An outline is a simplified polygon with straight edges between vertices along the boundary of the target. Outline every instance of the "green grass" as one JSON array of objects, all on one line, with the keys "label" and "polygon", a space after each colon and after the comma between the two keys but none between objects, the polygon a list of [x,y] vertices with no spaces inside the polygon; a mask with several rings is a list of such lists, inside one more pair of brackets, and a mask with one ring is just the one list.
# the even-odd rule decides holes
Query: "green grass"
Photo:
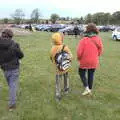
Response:
[{"label": "green grass", "polygon": [[76,39],[72,36],[66,36],[64,42],[66,44],[70,47],[74,57],[72,64],[72,69],[70,73],[70,79],[71,91],[68,96],[63,96],[61,102],[56,102],[54,97],[55,89],[55,74],[52,63],[49,59],[49,55],[52,44],[51,43],[51,33],[37,32],[29,36],[15,36],[16,41],[20,43],[22,49],[23,49],[25,56],[22,61],[21,65],[20,84],[20,89],[21,93],[18,98],[16,111],[12,112],[8,112],[7,108],[8,96],[8,87],[4,78],[2,71],[0,73],[0,84],[2,85],[2,89],[0,93],[0,120],[120,120],[120,76],[119,78],[120,72],[120,41],[113,41],[111,38],[111,33],[101,33],[100,36],[102,37],[104,45],[104,54],[100,58],[100,66],[96,71],[93,89],[93,97],[88,96],[84,97],[80,95],[83,90],[83,87],[80,79],[78,75],[78,64],[76,58],[76,47],[79,40],[80,39]]}]

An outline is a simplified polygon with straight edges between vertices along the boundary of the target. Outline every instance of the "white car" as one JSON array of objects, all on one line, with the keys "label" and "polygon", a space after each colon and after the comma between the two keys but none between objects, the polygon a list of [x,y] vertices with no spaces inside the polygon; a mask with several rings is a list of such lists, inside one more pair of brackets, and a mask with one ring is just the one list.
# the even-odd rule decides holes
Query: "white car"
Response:
[{"label": "white car", "polygon": [[120,40],[120,27],[117,28],[113,31],[112,36],[113,40]]}]

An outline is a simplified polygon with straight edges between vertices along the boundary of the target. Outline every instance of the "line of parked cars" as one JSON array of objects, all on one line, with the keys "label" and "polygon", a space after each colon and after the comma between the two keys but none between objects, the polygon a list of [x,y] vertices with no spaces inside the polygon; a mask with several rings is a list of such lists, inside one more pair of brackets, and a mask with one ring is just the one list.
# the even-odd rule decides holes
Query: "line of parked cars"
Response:
[{"label": "line of parked cars", "polygon": [[[33,26],[35,30],[39,31],[54,32],[61,32],[66,35],[72,35],[76,34],[75,31],[75,27],[77,26],[78,30],[77,31],[77,35],[79,35],[83,33],[85,31],[86,25],[74,25],[62,24],[32,24],[32,28]],[[112,39],[115,40],[120,40],[120,27],[110,25],[108,26],[97,26],[97,28],[98,28],[100,32],[105,32],[112,31]],[[30,25],[28,24],[23,24],[19,25],[13,25],[10,27],[16,27],[26,29],[30,29]]]},{"label": "line of parked cars", "polygon": [[[83,26],[77,26],[77,30],[75,30],[75,28],[76,26],[69,26],[59,30],[59,32],[62,32],[64,35],[74,35],[75,34],[79,35],[84,32],[84,27]],[[75,31],[77,31],[75,32]]]},{"label": "line of parked cars", "polygon": [[[84,31],[84,26],[82,25],[73,25],[59,24],[39,24],[35,25],[37,24],[32,24],[32,28],[33,26],[35,30],[39,31],[54,32],[62,32],[64,34],[70,35],[74,35],[75,33],[74,29],[75,31],[75,27],[77,27],[78,28],[77,33],[78,35],[82,34],[80,33]],[[13,27],[16,27],[26,29],[30,29],[30,25],[28,24],[24,24],[20,25],[16,25]]]},{"label": "line of parked cars", "polygon": [[106,25],[102,26],[97,26],[97,28],[98,28],[100,32],[106,32],[115,30],[115,26],[109,25],[104,26]]},{"label": "line of parked cars", "polygon": [[66,25],[64,24],[39,24],[41,25],[36,25],[35,28],[36,30],[41,31],[54,32],[56,32],[60,29],[62,29],[66,27]]},{"label": "line of parked cars", "polygon": [[[70,35],[74,35],[75,34],[74,29],[76,26],[74,25],[70,25],[60,24],[56,24],[50,25],[40,24],[42,25],[38,25],[34,28],[36,28],[36,30],[41,31],[54,32],[62,32],[64,34]],[[77,25],[78,29],[77,35],[78,34],[79,34],[84,31],[83,27],[79,25]]]}]

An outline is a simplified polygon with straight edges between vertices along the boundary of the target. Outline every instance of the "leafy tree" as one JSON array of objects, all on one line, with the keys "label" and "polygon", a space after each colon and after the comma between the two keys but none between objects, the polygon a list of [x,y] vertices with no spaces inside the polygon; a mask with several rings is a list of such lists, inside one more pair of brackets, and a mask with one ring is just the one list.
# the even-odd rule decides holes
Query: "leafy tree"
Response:
[{"label": "leafy tree", "polygon": [[41,15],[41,14],[38,8],[37,8],[33,10],[31,14],[31,19],[34,23],[38,23],[39,19],[39,18]]},{"label": "leafy tree", "polygon": [[25,15],[22,9],[16,9],[14,13],[12,15],[13,18],[15,23],[18,24],[20,24],[22,22],[23,18]]},{"label": "leafy tree", "polygon": [[105,22],[103,23],[109,25],[110,23],[111,18],[111,14],[109,13],[104,13],[104,14],[103,18],[104,17],[103,21]]},{"label": "leafy tree", "polygon": [[85,23],[88,23],[93,22],[97,24],[98,25],[103,25],[110,24],[111,18],[111,14],[110,13],[98,12],[94,14],[93,15],[89,14],[85,17]]},{"label": "leafy tree", "polygon": [[112,14],[114,22],[115,23],[120,25],[120,11],[117,11]]},{"label": "leafy tree", "polygon": [[87,14],[87,16],[85,18],[85,23],[91,23],[92,21],[92,15],[91,14]]},{"label": "leafy tree", "polygon": [[55,24],[58,19],[59,19],[59,15],[55,13],[50,15],[52,16],[50,18],[53,24]]},{"label": "leafy tree", "polygon": [[104,13],[103,12],[99,12],[94,14],[93,15],[92,21],[98,25],[104,24],[103,20],[104,16]]}]

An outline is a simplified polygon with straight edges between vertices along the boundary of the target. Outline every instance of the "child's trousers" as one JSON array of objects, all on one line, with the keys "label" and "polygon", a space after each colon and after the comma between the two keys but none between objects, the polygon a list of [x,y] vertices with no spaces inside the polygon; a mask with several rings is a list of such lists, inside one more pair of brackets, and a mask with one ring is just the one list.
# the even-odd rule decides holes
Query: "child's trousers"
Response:
[{"label": "child's trousers", "polygon": [[17,104],[16,103],[16,97],[18,85],[19,71],[19,69],[14,69],[12,70],[8,70],[4,71],[4,74],[8,84],[9,88],[9,106]]},{"label": "child's trousers", "polygon": [[69,82],[68,73],[67,72],[63,74],[56,74],[56,96],[59,96],[60,98],[61,94],[61,83],[63,77],[64,80],[64,92],[68,91],[69,89]]}]

